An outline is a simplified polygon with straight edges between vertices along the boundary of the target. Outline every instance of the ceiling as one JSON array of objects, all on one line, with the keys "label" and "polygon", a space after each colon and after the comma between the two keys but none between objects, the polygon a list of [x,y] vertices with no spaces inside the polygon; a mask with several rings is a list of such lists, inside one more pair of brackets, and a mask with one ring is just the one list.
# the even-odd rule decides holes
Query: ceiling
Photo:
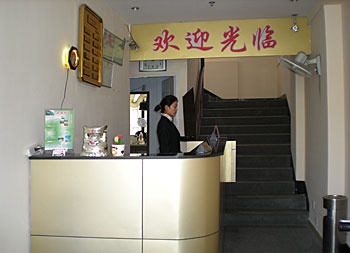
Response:
[{"label": "ceiling", "polygon": [[[217,20],[259,19],[260,18],[281,18],[292,17],[292,14],[298,14],[298,16],[306,17],[311,15],[317,8],[322,0],[214,0],[213,6],[209,5],[211,0],[105,0],[127,24],[151,24],[177,22],[185,22]],[[133,11],[131,7],[139,7],[139,11]]]}]

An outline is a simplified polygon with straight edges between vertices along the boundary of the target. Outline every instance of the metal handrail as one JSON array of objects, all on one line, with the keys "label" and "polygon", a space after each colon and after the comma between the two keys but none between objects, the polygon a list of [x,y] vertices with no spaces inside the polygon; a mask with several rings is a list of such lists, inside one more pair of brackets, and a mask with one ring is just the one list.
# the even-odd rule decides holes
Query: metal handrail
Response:
[{"label": "metal handrail", "polygon": [[202,113],[202,100],[203,96],[204,76],[204,69],[205,65],[204,63],[204,59],[201,59],[201,66],[197,84],[196,95],[195,104],[196,124],[196,138],[198,141],[200,133],[200,129]]}]

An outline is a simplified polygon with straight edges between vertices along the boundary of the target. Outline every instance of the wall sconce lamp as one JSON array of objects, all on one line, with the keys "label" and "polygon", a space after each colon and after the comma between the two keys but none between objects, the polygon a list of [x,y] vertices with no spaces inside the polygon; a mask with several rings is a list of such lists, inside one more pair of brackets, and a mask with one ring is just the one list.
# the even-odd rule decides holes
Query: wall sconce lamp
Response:
[{"label": "wall sconce lamp", "polygon": [[77,48],[73,46],[69,47],[67,47],[63,50],[62,57],[62,61],[65,68],[74,70],[78,67],[80,58],[79,52]]},{"label": "wall sconce lamp", "polygon": [[129,43],[129,45],[130,49],[134,51],[136,51],[140,48],[136,41],[134,39],[131,33],[130,27],[127,24],[127,27],[130,39],[125,41]]}]

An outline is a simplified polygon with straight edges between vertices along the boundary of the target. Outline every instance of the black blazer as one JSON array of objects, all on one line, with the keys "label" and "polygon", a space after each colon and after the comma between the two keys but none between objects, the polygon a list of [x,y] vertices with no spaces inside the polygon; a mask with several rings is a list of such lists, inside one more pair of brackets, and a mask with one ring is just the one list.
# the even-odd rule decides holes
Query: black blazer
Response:
[{"label": "black blazer", "polygon": [[180,147],[180,134],[176,126],[166,117],[162,115],[158,123],[157,130],[158,139],[159,143],[159,149],[160,153],[167,153],[172,154],[179,153],[181,152]]}]

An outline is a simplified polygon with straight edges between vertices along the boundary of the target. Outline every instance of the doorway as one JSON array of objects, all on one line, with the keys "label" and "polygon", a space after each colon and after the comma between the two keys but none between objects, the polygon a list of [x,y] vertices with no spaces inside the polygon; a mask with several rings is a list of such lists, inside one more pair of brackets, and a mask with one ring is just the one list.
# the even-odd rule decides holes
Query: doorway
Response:
[{"label": "doorway", "polygon": [[149,92],[130,92],[130,153],[134,153],[147,154],[149,153],[148,137],[149,129],[148,131],[149,113],[149,105],[148,101],[149,97]]},{"label": "doorway", "polygon": [[[155,106],[160,103],[161,99],[166,95],[175,95],[174,76],[160,76],[156,77],[150,77],[130,78],[130,94],[137,93],[148,92],[148,106],[149,110],[147,112],[148,119],[147,122],[147,141],[149,154],[157,154],[159,145],[156,131],[157,125],[160,118],[160,113],[154,111]],[[133,133],[130,131],[131,139]],[[131,121],[131,114],[130,119]]]}]

